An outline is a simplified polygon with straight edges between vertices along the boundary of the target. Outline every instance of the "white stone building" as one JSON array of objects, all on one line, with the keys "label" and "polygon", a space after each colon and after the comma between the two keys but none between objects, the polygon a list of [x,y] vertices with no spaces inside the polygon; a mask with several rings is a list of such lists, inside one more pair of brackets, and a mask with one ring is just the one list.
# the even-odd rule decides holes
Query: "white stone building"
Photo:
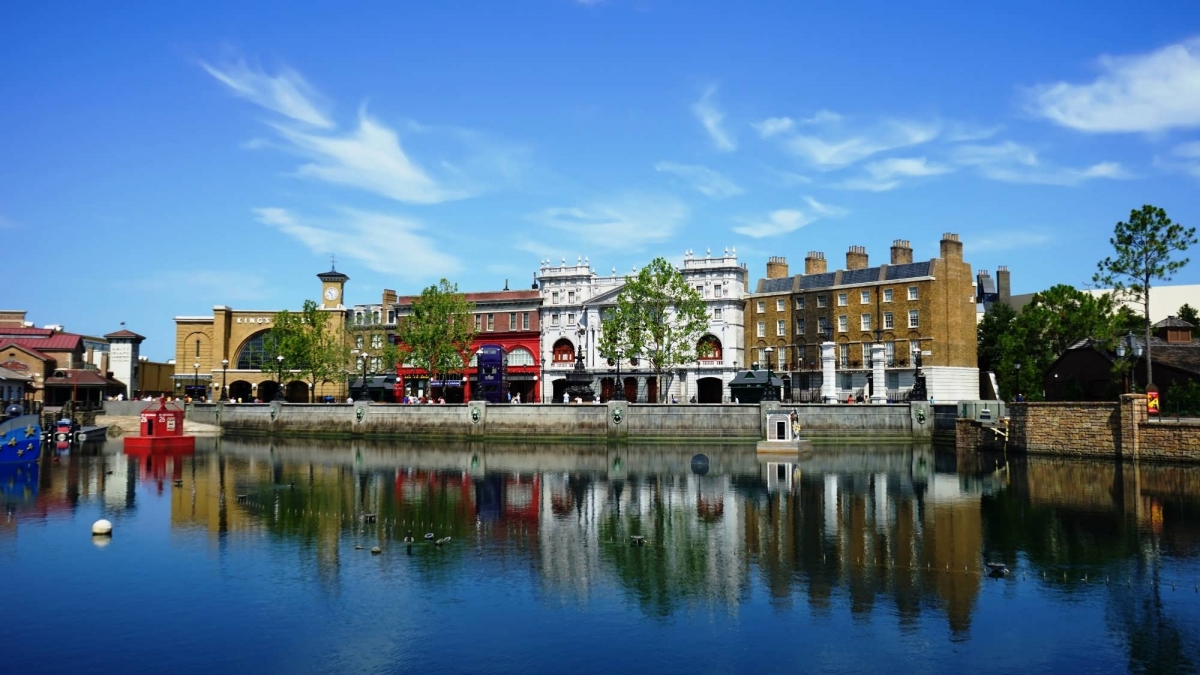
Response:
[{"label": "white stone building", "polygon": [[681,368],[670,375],[664,385],[643,361],[622,360],[619,364],[600,357],[597,350],[603,328],[601,317],[606,308],[613,307],[627,279],[613,269],[610,275],[603,276],[595,273],[586,257],[569,266],[564,259],[557,267],[548,260],[543,260],[535,280],[542,296],[541,317],[541,349],[544,366],[541,382],[543,401],[561,402],[567,372],[573,368],[576,348],[582,346],[585,367],[595,377],[593,388],[601,400],[609,400],[615,390],[619,366],[627,401],[652,402],[662,386],[667,386],[665,401],[688,402],[694,395],[698,402],[720,403],[728,399],[727,385],[740,365],[744,366],[744,312],[747,272],[745,266],[737,262],[736,250],[726,249],[722,255],[712,256],[710,252],[701,257],[686,251],[681,271],[686,280],[698,290],[708,306],[709,327],[701,339],[710,342],[713,357]]}]

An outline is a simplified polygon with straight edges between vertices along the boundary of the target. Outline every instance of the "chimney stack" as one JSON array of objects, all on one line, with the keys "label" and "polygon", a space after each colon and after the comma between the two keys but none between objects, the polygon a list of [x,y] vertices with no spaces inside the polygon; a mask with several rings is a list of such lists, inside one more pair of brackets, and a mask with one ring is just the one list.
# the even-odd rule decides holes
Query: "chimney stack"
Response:
[{"label": "chimney stack", "polygon": [[810,251],[806,256],[805,261],[805,274],[822,274],[827,272],[827,264],[823,252]]},{"label": "chimney stack", "polygon": [[892,244],[890,261],[892,265],[909,264],[913,263],[913,251],[909,240],[896,239]]},{"label": "chimney stack", "polygon": [[1007,266],[999,266],[997,269],[996,279],[997,285],[998,301],[1005,304],[1010,304],[1010,274]]},{"label": "chimney stack", "polygon": [[789,268],[785,257],[781,256],[771,256],[768,260],[766,268],[766,275],[767,279],[774,279],[789,277]]},{"label": "chimney stack", "polygon": [[864,246],[850,246],[846,255],[846,270],[864,269],[868,267],[868,255]]},{"label": "chimney stack", "polygon": [[957,233],[945,233],[940,243],[940,256],[943,260],[961,262],[963,259],[963,253],[962,244]]}]

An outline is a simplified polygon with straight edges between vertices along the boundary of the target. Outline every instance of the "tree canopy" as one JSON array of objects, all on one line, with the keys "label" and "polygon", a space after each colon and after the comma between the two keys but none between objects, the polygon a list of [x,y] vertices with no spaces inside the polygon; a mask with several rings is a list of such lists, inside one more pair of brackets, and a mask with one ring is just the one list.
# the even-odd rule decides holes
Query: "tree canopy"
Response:
[{"label": "tree canopy", "polygon": [[272,327],[264,343],[264,355],[263,370],[274,372],[278,369],[277,356],[284,356],[282,370],[300,373],[300,378],[309,383],[310,398],[314,396],[318,384],[340,380],[345,370],[347,359],[347,347],[343,327],[340,322],[330,322],[330,313],[322,310],[314,300],[306,300],[300,312],[283,311],[276,313],[272,320]]},{"label": "tree canopy", "polygon": [[1194,338],[1197,334],[1197,328],[1200,328],[1200,313],[1188,303],[1184,303],[1177,311],[1176,316],[1180,319],[1192,324],[1192,335]]},{"label": "tree canopy", "polygon": [[1163,209],[1145,204],[1141,209],[1131,211],[1128,222],[1118,222],[1110,239],[1115,255],[1098,262],[1098,270],[1092,279],[1095,283],[1112,288],[1117,297],[1142,305],[1146,340],[1145,352],[1147,382],[1153,382],[1150,336],[1150,292],[1153,281],[1170,281],[1174,274],[1189,262],[1188,258],[1175,259],[1175,254],[1183,252],[1196,243],[1195,228],[1187,228],[1172,222]]},{"label": "tree canopy", "polygon": [[641,269],[635,277],[628,279],[618,296],[616,306],[604,319],[602,336],[598,348],[601,355],[607,358],[616,358],[619,349],[626,357],[636,356],[645,360],[660,381],[659,396],[663,401],[673,378],[673,371],[681,366],[695,362],[703,356],[698,351],[698,343],[708,326],[707,308],[699,292],[687,283],[681,272],[660,256]]},{"label": "tree canopy", "polygon": [[476,335],[472,314],[474,307],[458,289],[456,285],[443,278],[439,283],[428,287],[413,301],[410,314],[398,321],[397,336],[404,361],[423,370],[432,378],[437,376],[444,380],[447,374],[462,371],[470,356],[471,344]]}]

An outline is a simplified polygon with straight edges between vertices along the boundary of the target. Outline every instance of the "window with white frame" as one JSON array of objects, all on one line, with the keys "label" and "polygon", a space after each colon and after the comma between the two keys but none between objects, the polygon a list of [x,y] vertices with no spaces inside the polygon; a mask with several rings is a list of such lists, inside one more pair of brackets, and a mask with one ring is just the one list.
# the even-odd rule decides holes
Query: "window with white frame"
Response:
[{"label": "window with white frame", "polygon": [[387,314],[387,318],[388,324],[396,324],[396,315],[395,310],[389,310]]},{"label": "window with white frame", "polygon": [[818,317],[818,330],[822,337],[827,332],[828,326],[828,319],[825,317]]},{"label": "window with white frame", "polygon": [[795,331],[796,335],[805,335],[805,320],[802,318],[795,320]]},{"label": "window with white frame", "polygon": [[908,314],[908,328],[919,328],[919,310],[910,310]]},{"label": "window with white frame", "polygon": [[870,304],[870,292],[866,290],[860,292],[860,304]]},{"label": "window with white frame", "polygon": [[895,366],[895,341],[886,341],[884,344],[885,361],[887,366]]},{"label": "window with white frame", "polygon": [[713,319],[718,321],[723,320],[723,312],[722,308],[713,308]]},{"label": "window with white frame", "polygon": [[817,308],[823,308],[827,306],[827,297],[824,295],[818,295],[817,298]]},{"label": "window with white frame", "polygon": [[572,311],[566,314],[566,325],[575,325],[575,315]]},{"label": "window with white frame", "polygon": [[576,300],[576,295],[575,291],[568,291],[568,304],[573,304]]},{"label": "window with white frame", "polygon": [[844,343],[839,345],[839,365],[842,367],[848,367],[849,363],[849,345]]},{"label": "window with white frame", "polygon": [[551,295],[552,295],[552,304],[559,304],[560,300],[560,293],[557,291],[553,291]]},{"label": "window with white frame", "polygon": [[362,350],[364,346],[363,336],[359,335],[360,336],[356,336],[355,344],[357,349]]},{"label": "window with white frame", "polygon": [[383,347],[383,335],[379,334],[371,335],[371,348],[375,349],[379,349]]},{"label": "window with white frame", "polygon": [[530,326],[530,312],[522,312],[522,330],[529,330]]},{"label": "window with white frame", "polygon": [[900,372],[888,372],[886,375],[886,387],[890,390],[898,390],[900,385],[899,380]]},{"label": "window with white frame", "polygon": [[883,302],[889,302],[889,303],[893,301],[893,289],[888,288],[883,290]]},{"label": "window with white frame", "polygon": [[860,318],[860,329],[863,331],[869,331],[872,329],[871,324],[871,314],[867,313],[863,313]]},{"label": "window with white frame", "polygon": [[777,320],[777,336],[786,336],[786,327],[785,320]]},{"label": "window with white frame", "polygon": [[756,353],[757,351],[757,363],[764,366],[765,357],[765,353],[764,348],[757,348]]},{"label": "window with white frame", "polygon": [[779,312],[785,311],[786,308],[785,305],[786,300],[781,298],[776,300],[776,311]]},{"label": "window with white frame", "polygon": [[787,348],[786,346],[781,346],[777,348],[777,357],[778,355],[777,368],[778,370],[782,370],[786,369],[787,360],[786,356]]},{"label": "window with white frame", "polygon": [[871,344],[866,342],[861,344],[862,350],[862,363],[865,364],[872,363],[871,356]]},{"label": "window with white frame", "polygon": [[758,313],[765,313],[765,309],[766,305],[765,301],[758,301],[756,305]]},{"label": "window with white frame", "polygon": [[494,330],[494,314],[488,312],[487,317],[487,325],[486,330],[490,332]]},{"label": "window with white frame", "polygon": [[482,315],[478,314],[474,314],[475,331],[478,332],[481,330],[482,324]]},{"label": "window with white frame", "polygon": [[844,391],[851,391],[853,388],[853,377],[852,373],[841,373],[839,377],[840,383],[840,389]]},{"label": "window with white frame", "polygon": [[517,317],[517,313],[511,312],[509,315],[509,323],[508,330],[513,331],[518,329]]},{"label": "window with white frame", "polygon": [[919,299],[919,290],[917,286],[909,286],[908,289],[908,300],[913,301]]},{"label": "window with white frame", "polygon": [[695,287],[697,292],[701,297],[705,297],[705,289],[703,284],[696,284]]},{"label": "window with white frame", "polygon": [[804,297],[799,297],[795,299],[795,308],[798,310],[803,310],[805,307],[805,301]]},{"label": "window with white frame", "polygon": [[723,297],[723,290],[724,288],[722,284],[715,284],[713,288],[713,293],[714,297]]},{"label": "window with white frame", "polygon": [[370,367],[371,371],[377,373],[382,370],[382,361],[381,357],[371,357],[370,362]]},{"label": "window with white frame", "polygon": [[534,365],[534,358],[532,352],[524,348],[519,347],[515,347],[507,354],[507,366],[530,366]]},{"label": "window with white frame", "polygon": [[757,321],[757,337],[765,337],[765,321]]},{"label": "window with white frame", "polygon": [[848,302],[848,293],[839,293],[837,296],[837,306],[847,306]]},{"label": "window with white frame", "polygon": [[894,316],[892,312],[884,312],[883,317],[883,328],[889,330],[894,328]]},{"label": "window with white frame", "polygon": [[838,315],[838,332],[848,332],[848,317],[845,315]]},{"label": "window with white frame", "polygon": [[557,313],[551,315],[551,326],[560,326],[560,315]]}]

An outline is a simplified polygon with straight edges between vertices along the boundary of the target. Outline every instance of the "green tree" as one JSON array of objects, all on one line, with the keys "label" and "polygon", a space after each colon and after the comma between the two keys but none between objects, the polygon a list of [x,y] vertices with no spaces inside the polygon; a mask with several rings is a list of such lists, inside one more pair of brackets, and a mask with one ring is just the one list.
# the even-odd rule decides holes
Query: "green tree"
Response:
[{"label": "green tree", "polygon": [[1186,228],[1170,220],[1164,209],[1145,204],[1141,210],[1132,210],[1128,222],[1118,222],[1110,241],[1116,254],[1098,263],[1098,270],[1092,279],[1097,284],[1111,287],[1118,296],[1140,304],[1143,309],[1145,336],[1146,382],[1153,383],[1150,335],[1150,290],[1154,281],[1170,281],[1175,273],[1188,263],[1189,258],[1173,259],[1175,253],[1184,251],[1197,242],[1194,228]]},{"label": "green tree", "polygon": [[277,357],[283,355],[283,371],[299,371],[301,378],[309,384],[310,401],[315,395],[317,384],[332,382],[344,372],[346,345],[342,328],[330,325],[330,313],[322,310],[315,301],[306,300],[300,312],[280,311],[274,316],[269,338],[264,340],[264,370],[278,370]]},{"label": "green tree", "polygon": [[444,380],[448,374],[462,371],[470,356],[471,343],[476,335],[472,315],[474,307],[457,289],[457,285],[441,278],[439,284],[426,287],[420,296],[414,299],[409,316],[401,317],[397,329],[397,335],[405,361],[425,371],[431,378]]},{"label": "green tree", "polygon": [[1197,328],[1200,327],[1200,313],[1188,303],[1184,303],[1177,311],[1177,317],[1193,325],[1192,334],[1194,338],[1197,334]]},{"label": "green tree", "polygon": [[664,400],[673,380],[674,369],[699,360],[698,343],[708,326],[707,308],[699,292],[687,283],[681,272],[660,256],[640,270],[635,277],[628,279],[618,296],[617,303],[604,322],[599,351],[605,358],[616,358],[618,349],[628,356],[636,356],[646,360],[662,385],[659,389],[659,400]]}]

